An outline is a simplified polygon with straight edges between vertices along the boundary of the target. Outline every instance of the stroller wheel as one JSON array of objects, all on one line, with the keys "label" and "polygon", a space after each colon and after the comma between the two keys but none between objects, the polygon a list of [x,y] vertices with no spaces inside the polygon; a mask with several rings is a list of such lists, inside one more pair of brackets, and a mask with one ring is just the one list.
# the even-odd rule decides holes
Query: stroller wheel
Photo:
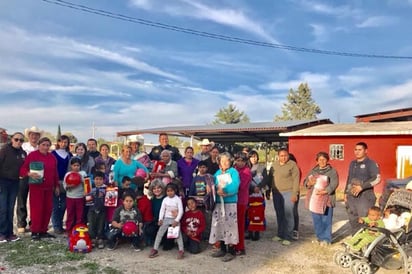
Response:
[{"label": "stroller wheel", "polygon": [[357,271],[352,273],[356,274],[369,274],[373,273],[370,264],[368,262],[360,261],[355,266],[355,271]]},{"label": "stroller wheel", "polygon": [[352,259],[351,255],[345,252],[339,251],[334,254],[334,260],[336,264],[344,268],[346,268],[350,267],[352,260]]},{"label": "stroller wheel", "polygon": [[353,274],[357,274],[357,264],[358,264],[362,261],[359,259],[356,259],[352,260],[350,267],[350,269]]}]

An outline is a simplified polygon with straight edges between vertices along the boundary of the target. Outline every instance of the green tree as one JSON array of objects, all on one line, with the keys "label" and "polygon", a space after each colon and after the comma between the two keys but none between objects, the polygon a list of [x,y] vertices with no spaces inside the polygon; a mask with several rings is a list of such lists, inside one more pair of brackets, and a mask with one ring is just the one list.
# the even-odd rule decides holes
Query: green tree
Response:
[{"label": "green tree", "polygon": [[312,97],[310,88],[307,83],[301,83],[297,90],[290,89],[287,98],[287,102],[283,104],[282,109],[282,115],[276,115],[274,118],[275,121],[306,120],[317,119],[317,115],[321,113],[321,109],[315,102]]},{"label": "green tree", "polygon": [[248,116],[242,111],[238,110],[235,105],[231,104],[230,104],[225,108],[221,108],[215,115],[216,119],[211,123],[214,124],[229,124],[246,123],[250,122],[250,120]]},{"label": "green tree", "polygon": [[59,140],[59,138],[60,138],[62,134],[61,133],[61,127],[59,123],[58,127],[56,139]]},{"label": "green tree", "polygon": [[75,137],[72,133],[68,132],[67,132],[63,134],[67,136],[68,136],[71,144],[77,144],[78,140],[77,137]]}]

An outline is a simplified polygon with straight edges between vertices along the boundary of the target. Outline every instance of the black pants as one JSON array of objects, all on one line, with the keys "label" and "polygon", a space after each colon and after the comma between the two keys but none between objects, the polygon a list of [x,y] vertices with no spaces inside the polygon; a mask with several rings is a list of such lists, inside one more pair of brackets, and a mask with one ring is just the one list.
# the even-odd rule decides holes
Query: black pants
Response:
[{"label": "black pants", "polygon": [[89,209],[88,214],[88,222],[89,234],[91,239],[102,239],[104,238],[105,218],[105,212],[106,211],[102,210],[98,212],[93,209]]},{"label": "black pants", "polygon": [[29,190],[28,177],[25,178],[20,180],[19,185],[19,190],[17,196],[17,206],[16,210],[17,216],[17,224],[18,228],[25,228],[28,224],[28,223],[27,202]]},{"label": "black pants", "polygon": [[196,254],[200,253],[201,250],[200,245],[200,241],[197,241],[190,238],[185,235],[183,235],[184,245],[187,251],[193,254]]},{"label": "black pants", "polygon": [[108,237],[108,243],[109,247],[112,243],[113,244],[120,239],[128,239],[134,246],[138,246],[140,242],[141,237],[139,236],[127,237],[123,236],[122,231],[121,229],[113,228],[109,230]]}]

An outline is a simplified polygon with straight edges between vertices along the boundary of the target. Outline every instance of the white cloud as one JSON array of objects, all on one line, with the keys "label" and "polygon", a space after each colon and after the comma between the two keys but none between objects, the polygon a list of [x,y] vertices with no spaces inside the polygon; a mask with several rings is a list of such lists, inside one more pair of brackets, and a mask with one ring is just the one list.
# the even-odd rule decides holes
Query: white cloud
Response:
[{"label": "white cloud", "polygon": [[315,42],[318,43],[323,43],[327,41],[328,39],[328,34],[327,30],[325,26],[321,24],[317,24],[313,23],[309,25],[312,29],[312,33],[315,38]]},{"label": "white cloud", "polygon": [[369,28],[385,26],[392,25],[396,23],[397,19],[393,17],[385,16],[372,16],[374,17],[370,17],[360,23],[359,22],[356,26],[359,28]]},{"label": "white cloud", "polygon": [[200,20],[207,20],[219,24],[232,27],[243,31],[251,33],[264,39],[272,43],[280,43],[268,33],[263,25],[255,18],[251,18],[237,5],[236,9],[223,7],[220,3],[219,8],[193,1],[187,0],[182,0],[175,2],[161,0],[163,1],[151,1],[149,6],[145,2],[147,1],[131,1],[131,4],[142,9],[166,13],[172,16],[181,16],[194,18]]}]

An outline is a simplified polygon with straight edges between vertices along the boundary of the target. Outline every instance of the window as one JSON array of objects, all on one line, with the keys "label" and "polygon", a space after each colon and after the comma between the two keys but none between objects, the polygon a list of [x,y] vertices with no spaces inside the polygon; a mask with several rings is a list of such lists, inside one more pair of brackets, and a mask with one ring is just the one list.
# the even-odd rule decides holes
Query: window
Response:
[{"label": "window", "polygon": [[329,147],[329,151],[330,159],[337,160],[344,160],[344,145],[342,144],[331,144]]}]

